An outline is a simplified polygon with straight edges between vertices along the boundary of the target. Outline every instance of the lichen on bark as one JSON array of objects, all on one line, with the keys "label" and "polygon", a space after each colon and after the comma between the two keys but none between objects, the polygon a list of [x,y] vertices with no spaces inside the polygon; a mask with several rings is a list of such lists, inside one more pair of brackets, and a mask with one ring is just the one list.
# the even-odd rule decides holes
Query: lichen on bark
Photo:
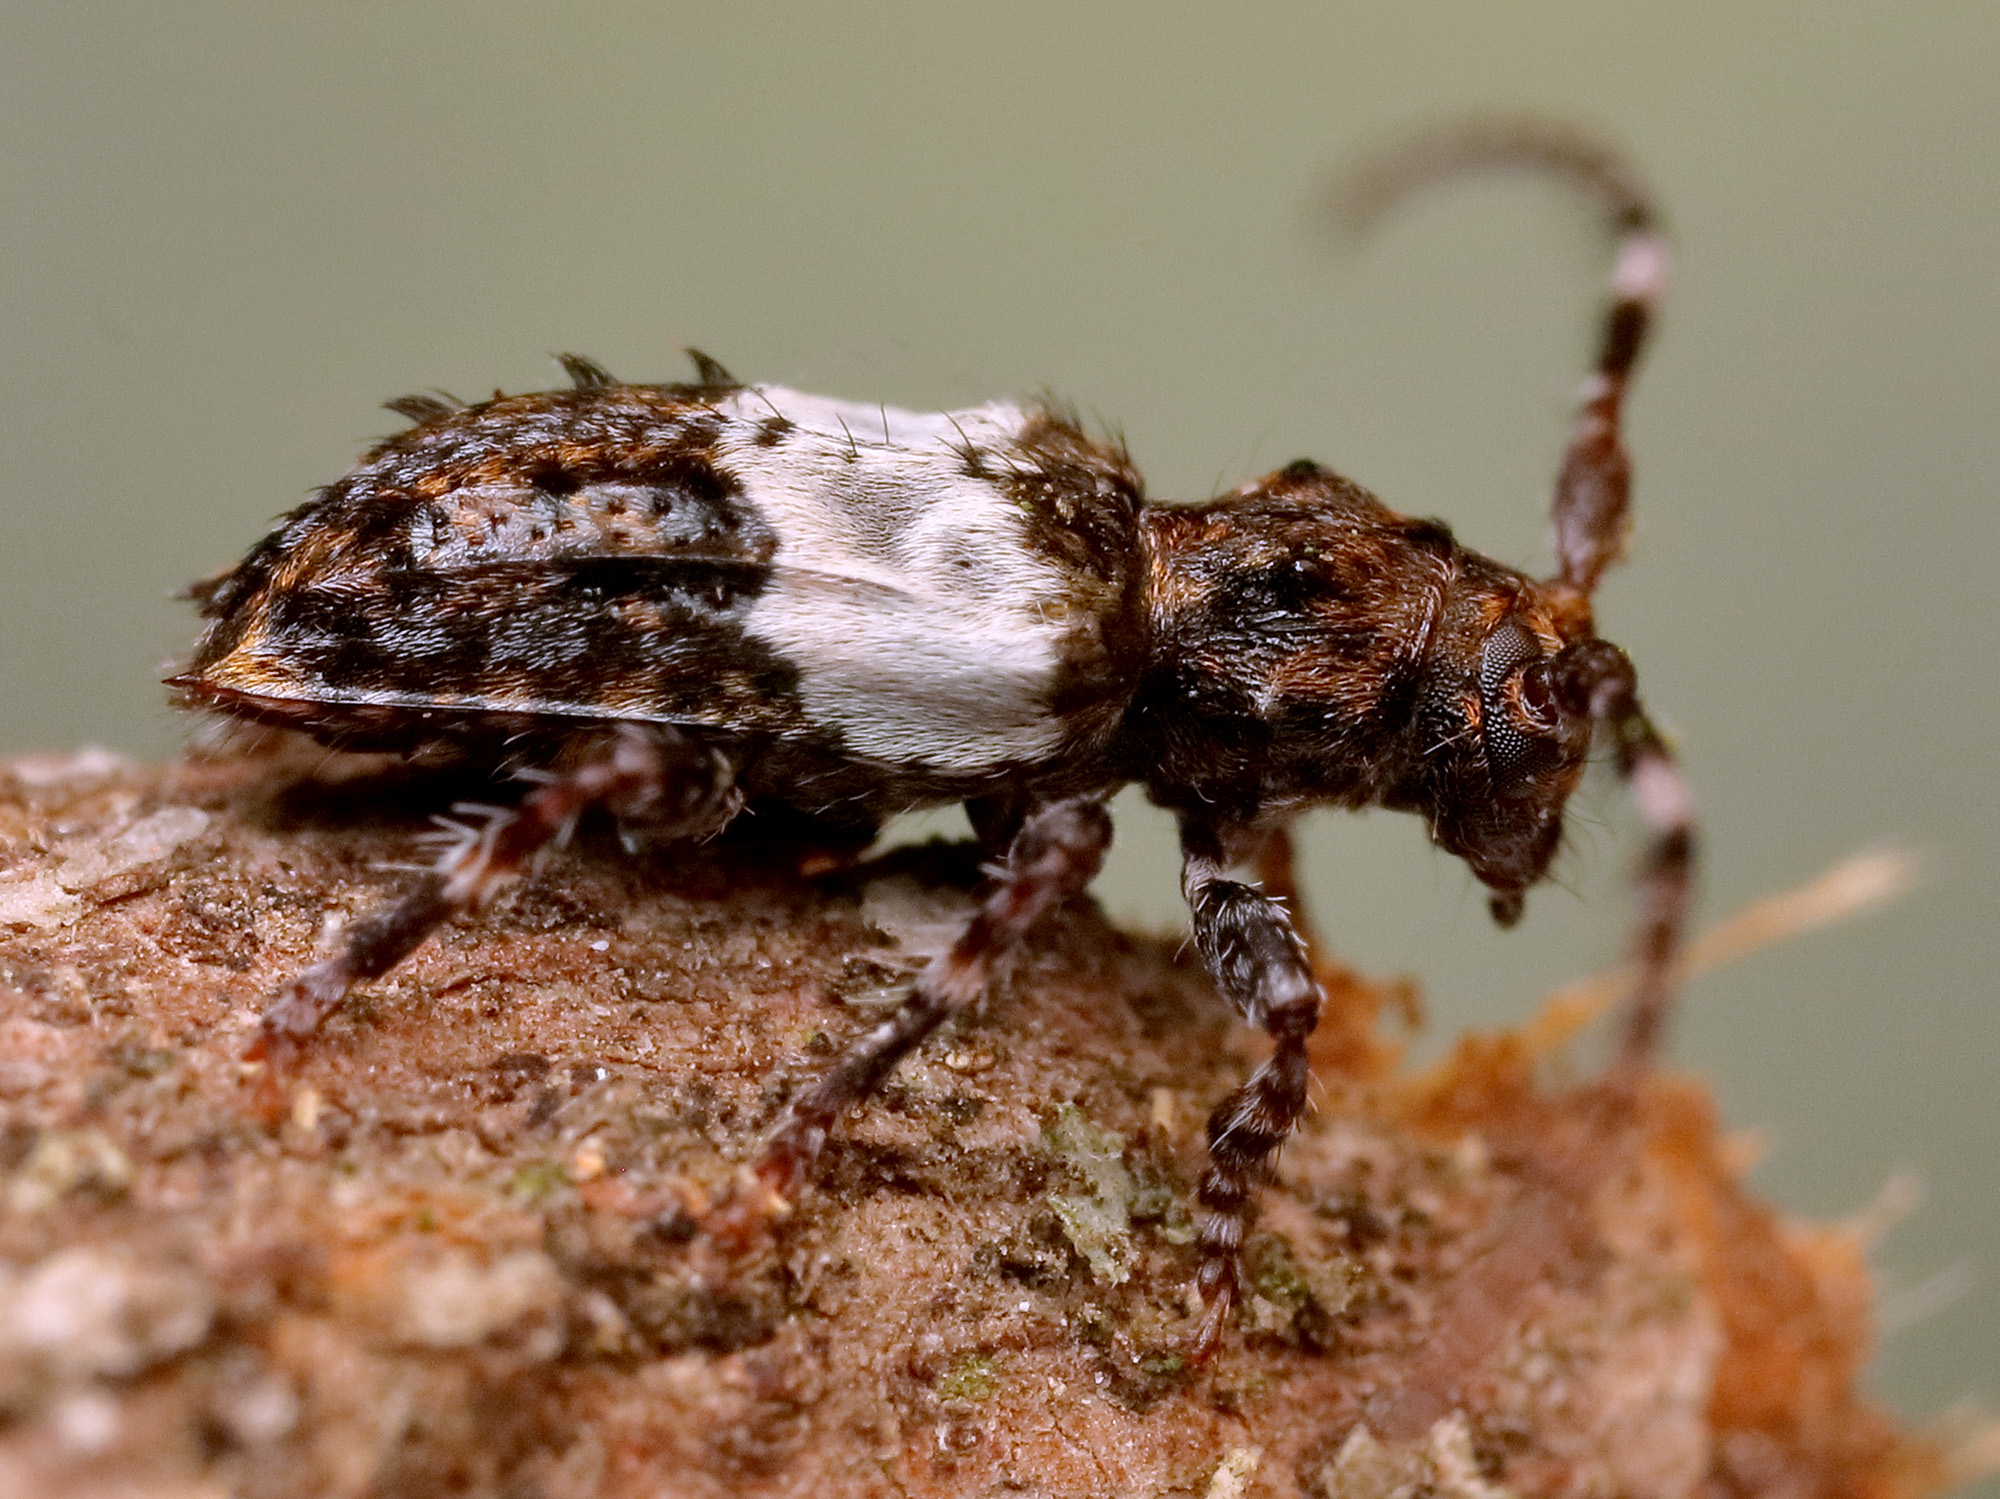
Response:
[{"label": "lichen on bark", "polygon": [[1188,1197],[1201,1160],[1201,1119],[1257,1055],[1174,941],[1122,934],[1082,900],[1044,924],[981,1015],[924,1046],[838,1134],[807,1197],[762,1250],[732,1261],[698,1227],[801,1080],[884,1006],[968,909],[979,873],[968,850],[933,845],[816,876],[774,847],[630,858],[590,831],[482,919],[456,923],[328,1024],[272,1129],[248,1110],[241,1054],[267,996],[316,953],[326,923],[377,903],[450,791],[419,772],[273,751],[151,769],[89,755],[0,766],[0,1492],[23,1494],[604,1495],[1922,1495],[1946,1481],[1945,1461],[1861,1394],[1869,1293],[1858,1247],[1837,1231],[1786,1222],[1742,1188],[1703,1090],[1669,1075],[1647,1088],[1636,1132],[1606,1129],[1602,1094],[1551,1079],[1528,1035],[1469,1037],[1429,1071],[1403,1069],[1377,1022],[1390,991],[1332,972],[1317,1118],[1287,1151],[1244,1260],[1250,1295],[1222,1354],[1192,1365]]}]

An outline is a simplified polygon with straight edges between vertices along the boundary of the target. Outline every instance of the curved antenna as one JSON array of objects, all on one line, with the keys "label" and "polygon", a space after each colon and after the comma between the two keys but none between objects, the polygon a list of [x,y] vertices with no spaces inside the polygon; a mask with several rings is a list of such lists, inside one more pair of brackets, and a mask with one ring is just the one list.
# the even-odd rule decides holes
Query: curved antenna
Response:
[{"label": "curved antenna", "polygon": [[1622,402],[1668,280],[1668,249],[1657,206],[1637,171],[1618,149],[1578,128],[1536,117],[1496,115],[1470,118],[1422,132],[1372,156],[1343,181],[1331,200],[1337,222],[1350,233],[1363,233],[1411,195],[1461,177],[1499,171],[1530,172],[1565,183],[1599,208],[1617,247],[1609,302],[1601,318],[1598,359],[1581,392],[1580,405],[1558,475],[1552,510],[1558,573],[1552,582],[1566,587],[1587,617],[1589,599],[1603,573],[1621,555],[1629,507],[1630,467],[1621,434]]}]

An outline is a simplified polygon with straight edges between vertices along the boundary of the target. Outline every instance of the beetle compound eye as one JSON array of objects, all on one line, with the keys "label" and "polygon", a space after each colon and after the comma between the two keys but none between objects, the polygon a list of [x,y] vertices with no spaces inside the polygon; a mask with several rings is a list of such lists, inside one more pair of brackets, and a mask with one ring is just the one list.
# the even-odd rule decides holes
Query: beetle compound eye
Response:
[{"label": "beetle compound eye", "polygon": [[1535,741],[1521,733],[1505,720],[1496,718],[1488,722],[1485,735],[1489,763],[1496,780],[1508,778],[1526,765],[1536,748]]},{"label": "beetle compound eye", "polygon": [[[1484,739],[1490,767],[1497,779],[1511,776],[1525,767],[1537,751],[1538,741],[1522,729],[1524,720],[1530,727],[1548,729],[1554,726],[1554,694],[1539,643],[1525,628],[1508,622],[1495,629],[1487,639],[1482,654],[1480,672],[1481,697],[1484,710]],[[1508,693],[1509,680],[1518,673],[1520,678],[1515,694]]]},{"label": "beetle compound eye", "polygon": [[1534,637],[1518,624],[1506,623],[1494,630],[1485,642],[1482,658],[1480,676],[1482,698],[1490,704],[1499,701],[1502,687],[1508,675],[1523,662],[1539,657],[1542,652]]}]

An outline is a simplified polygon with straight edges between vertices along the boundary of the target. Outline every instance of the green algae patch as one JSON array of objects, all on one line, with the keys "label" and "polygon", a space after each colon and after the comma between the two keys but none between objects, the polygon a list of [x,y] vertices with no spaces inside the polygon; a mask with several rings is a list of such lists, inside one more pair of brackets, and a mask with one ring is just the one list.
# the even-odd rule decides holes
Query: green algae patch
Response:
[{"label": "green algae patch", "polygon": [[1133,1166],[1136,1188],[1130,1201],[1129,1216],[1132,1222],[1148,1225],[1165,1244],[1180,1246],[1195,1243],[1196,1233],[1184,1190],[1167,1178],[1156,1166],[1142,1160]]},{"label": "green algae patch", "polygon": [[983,1402],[993,1395],[998,1386],[998,1369],[996,1361],[988,1354],[968,1352],[961,1355],[946,1372],[939,1376],[933,1388],[940,1399],[971,1404]]},{"label": "green algae patch", "polygon": [[1119,1285],[1129,1279],[1138,1254],[1129,1231],[1138,1184],[1124,1160],[1125,1142],[1120,1134],[1096,1124],[1072,1104],[1060,1104],[1043,1127],[1043,1146],[1064,1164],[1081,1185],[1079,1190],[1050,1194],[1047,1202],[1068,1242],[1086,1264],[1094,1280],[1105,1285]]},{"label": "green algae patch", "polygon": [[1238,1317],[1245,1331],[1270,1335],[1322,1350],[1331,1343],[1333,1324],[1366,1296],[1368,1272],[1357,1262],[1336,1253],[1323,1262],[1302,1263],[1286,1239],[1273,1235],[1254,1239],[1247,1254],[1247,1294]]},{"label": "green algae patch", "polygon": [[530,1203],[538,1203],[569,1183],[569,1173],[561,1163],[543,1160],[524,1164],[513,1173],[509,1185],[509,1190],[516,1196]]}]

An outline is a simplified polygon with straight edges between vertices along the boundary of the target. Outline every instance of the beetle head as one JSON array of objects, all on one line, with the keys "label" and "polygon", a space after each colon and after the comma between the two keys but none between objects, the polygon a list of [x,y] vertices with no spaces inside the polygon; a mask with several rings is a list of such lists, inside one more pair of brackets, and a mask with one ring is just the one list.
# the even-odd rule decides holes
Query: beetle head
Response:
[{"label": "beetle head", "polygon": [[1633,671],[1622,650],[1596,637],[1586,605],[1559,584],[1540,584],[1468,554],[1427,653],[1407,775],[1387,803],[1425,814],[1436,843],[1462,858],[1492,893],[1492,914],[1505,926],[1520,917],[1525,891],[1545,877],[1561,841],[1566,803],[1581,777],[1597,726],[1615,720],[1633,692]]}]

